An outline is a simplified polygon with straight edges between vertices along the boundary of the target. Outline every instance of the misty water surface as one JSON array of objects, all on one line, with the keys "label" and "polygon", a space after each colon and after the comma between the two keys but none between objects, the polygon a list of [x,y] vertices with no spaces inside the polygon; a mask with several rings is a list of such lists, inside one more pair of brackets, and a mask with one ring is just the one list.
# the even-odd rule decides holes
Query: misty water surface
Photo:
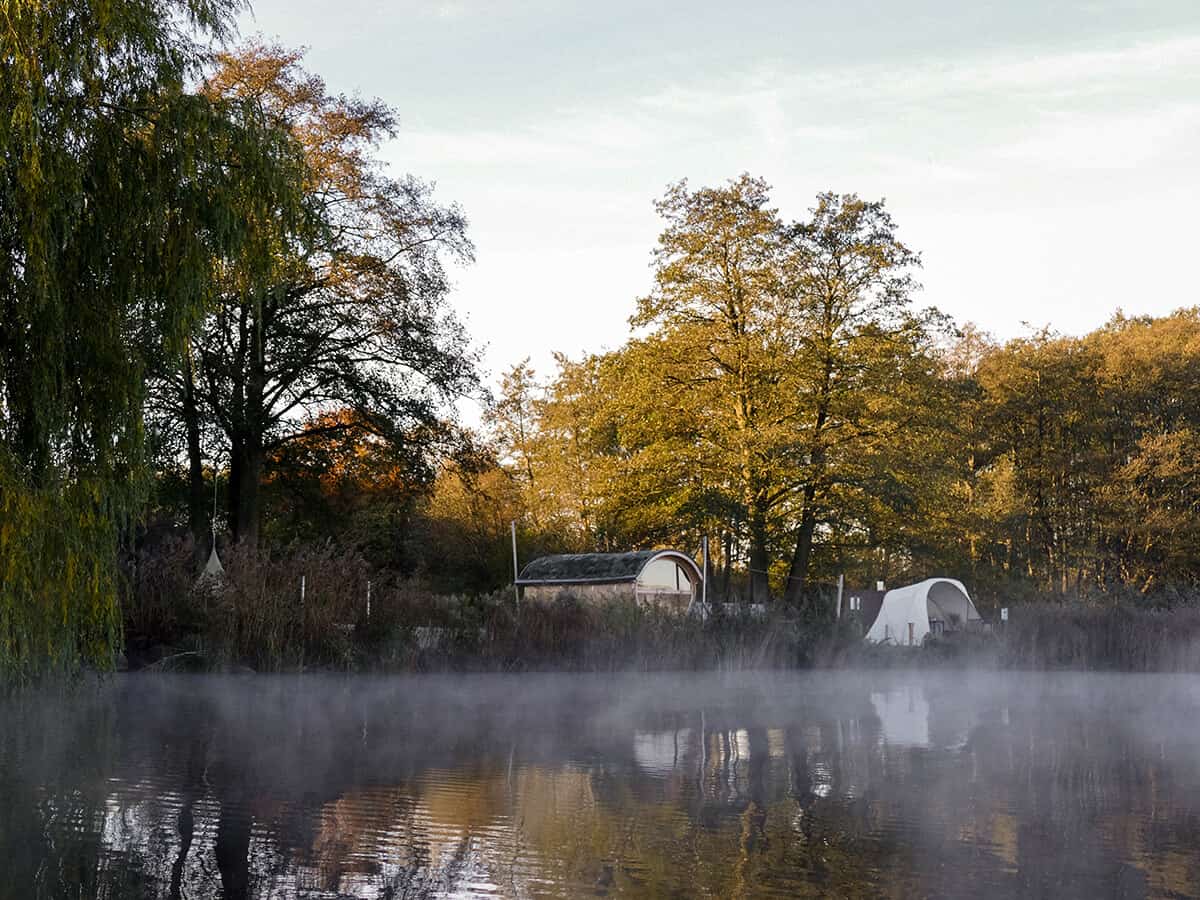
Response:
[{"label": "misty water surface", "polygon": [[517,897],[606,896],[1187,897],[1200,895],[1200,681],[1191,677],[1098,675],[901,674],[881,672],[719,675],[308,677],[123,676],[68,692],[43,692],[0,703],[0,897]]}]

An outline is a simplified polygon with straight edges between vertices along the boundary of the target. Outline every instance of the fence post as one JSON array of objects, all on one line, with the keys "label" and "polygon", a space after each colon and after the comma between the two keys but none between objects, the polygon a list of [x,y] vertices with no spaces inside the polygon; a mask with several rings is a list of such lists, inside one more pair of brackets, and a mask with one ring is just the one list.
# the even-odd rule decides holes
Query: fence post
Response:
[{"label": "fence post", "polygon": [[517,541],[516,520],[511,520],[510,524],[514,578],[514,594],[516,603],[519,605],[520,597],[520,590],[517,582],[519,578],[519,572],[517,546]]},{"label": "fence post", "polygon": [[302,608],[305,604],[306,582],[306,576],[302,574],[301,578],[300,587],[300,601]]},{"label": "fence post", "polygon": [[369,622],[371,611],[371,581],[368,579],[366,594],[366,618]]}]

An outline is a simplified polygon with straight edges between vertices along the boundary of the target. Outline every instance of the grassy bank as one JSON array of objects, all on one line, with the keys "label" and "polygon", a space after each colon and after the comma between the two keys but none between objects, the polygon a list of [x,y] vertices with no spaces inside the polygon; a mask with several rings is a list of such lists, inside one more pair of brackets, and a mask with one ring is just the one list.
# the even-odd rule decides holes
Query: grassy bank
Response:
[{"label": "grassy bank", "polygon": [[1038,669],[1102,669],[1132,671],[1200,672],[1200,608],[1191,605],[1168,608],[1143,607],[1123,602],[1115,605],[1051,604],[1042,603],[1014,608],[998,635],[1001,663],[1008,668]]},{"label": "grassy bank", "polygon": [[484,670],[498,671],[552,669],[586,671],[795,667],[815,664],[828,630],[804,625],[793,616],[684,618],[630,605],[593,606],[567,601],[549,607],[532,604],[517,606],[511,591],[482,595],[437,596],[414,582],[372,574],[362,558],[323,547],[270,555],[230,552],[224,557],[225,578],[195,583],[192,546],[183,540],[139,557],[131,572],[131,591],[124,610],[126,658],[132,669],[156,665],[255,670],[263,672],[320,669],[359,671]]},{"label": "grassy bank", "polygon": [[825,667],[985,666],[1006,668],[1200,672],[1200,596],[1176,590],[1167,606],[1155,606],[1130,595],[1102,604],[1032,602],[1011,607],[1010,620],[989,634],[947,636],[916,649],[865,645],[854,625],[821,614],[829,604],[818,601],[806,615],[780,607],[763,618],[717,615],[703,621],[625,605],[594,606],[568,601],[548,606],[515,603],[511,591],[479,596],[438,596],[414,582],[374,574],[359,556],[319,547],[274,554],[227,553],[225,577],[218,582],[195,582],[193,548],[183,540],[139,557],[130,568],[130,595],[124,609],[126,656],[132,669],[154,665],[268,672],[314,669],[384,672],[436,670],[487,671],[563,670],[584,671]]}]

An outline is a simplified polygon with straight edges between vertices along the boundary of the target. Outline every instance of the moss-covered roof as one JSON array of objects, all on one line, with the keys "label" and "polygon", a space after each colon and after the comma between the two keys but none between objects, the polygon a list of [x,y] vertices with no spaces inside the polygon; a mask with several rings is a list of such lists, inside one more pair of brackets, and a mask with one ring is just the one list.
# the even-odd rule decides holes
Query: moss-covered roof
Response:
[{"label": "moss-covered roof", "polygon": [[527,564],[520,574],[516,584],[539,584],[614,583],[635,581],[646,563],[663,551],[650,550],[618,553],[563,554],[540,557]]}]

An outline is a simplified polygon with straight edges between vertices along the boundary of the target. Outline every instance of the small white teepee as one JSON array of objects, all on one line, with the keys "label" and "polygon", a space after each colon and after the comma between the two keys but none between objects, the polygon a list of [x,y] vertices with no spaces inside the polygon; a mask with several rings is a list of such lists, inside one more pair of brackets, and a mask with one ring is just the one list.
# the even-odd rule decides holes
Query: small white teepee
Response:
[{"label": "small white teepee", "polygon": [[218,554],[217,547],[217,487],[218,483],[214,464],[213,510],[211,523],[212,549],[209,557],[198,579],[198,583],[204,582],[219,583],[225,579],[225,571]]},{"label": "small white teepee", "polygon": [[213,548],[201,574],[201,579],[215,578],[219,580],[224,578],[225,571],[218,554],[215,541],[214,542]]}]

